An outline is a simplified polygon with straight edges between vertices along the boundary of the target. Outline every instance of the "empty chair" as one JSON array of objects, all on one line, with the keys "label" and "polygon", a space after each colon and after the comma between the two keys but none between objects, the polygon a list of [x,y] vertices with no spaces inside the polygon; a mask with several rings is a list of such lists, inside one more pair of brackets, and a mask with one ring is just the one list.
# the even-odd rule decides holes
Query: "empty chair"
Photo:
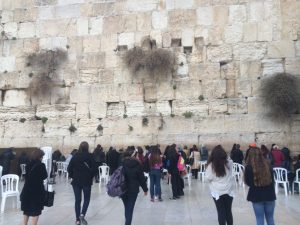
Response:
[{"label": "empty chair", "polygon": [[64,162],[63,163],[63,168],[62,172],[64,176],[68,179],[68,170],[67,172],[68,163]]},{"label": "empty chair", "polygon": [[283,184],[285,192],[285,195],[288,195],[289,185],[288,177],[287,174],[287,170],[283,168],[276,167],[274,168],[273,169],[274,173],[275,187],[275,192],[278,193],[278,188],[279,184]]},{"label": "empty chair", "polygon": [[244,166],[238,163],[233,163],[232,174],[234,178],[236,184],[238,184],[242,186],[242,185],[244,186],[243,178],[244,174]]},{"label": "empty chair", "polygon": [[57,168],[57,172],[59,175],[63,173],[63,163],[65,162],[59,162],[61,161],[57,162],[56,161]]},{"label": "empty chair", "polygon": [[245,167],[243,165],[239,164],[238,163],[239,177],[239,185],[244,187],[245,185],[244,181],[244,177]]},{"label": "empty chair", "polygon": [[99,185],[101,184],[102,180],[102,178],[105,182],[105,184],[107,184],[109,177],[109,167],[107,166],[100,166],[98,167],[99,173]]},{"label": "empty chair", "polygon": [[199,179],[201,179],[202,182],[204,182],[205,178],[205,173],[206,169],[207,161],[200,161],[200,167],[198,175]]},{"label": "empty chair", "polygon": [[21,172],[21,181],[23,179],[26,174],[26,164],[20,164]]},{"label": "empty chair", "polygon": [[149,173],[144,172],[144,175],[147,179],[147,186],[150,187],[150,180]]},{"label": "empty chair", "polygon": [[2,174],[3,168],[4,167],[0,166],[0,177],[2,177]]},{"label": "empty chair", "polygon": [[190,165],[186,165],[187,176],[186,174],[186,176],[188,180],[188,185],[191,186],[191,179],[192,175],[191,170],[191,166]]},{"label": "empty chair", "polygon": [[9,174],[1,177],[1,194],[2,198],[1,207],[1,214],[2,212],[3,214],[7,196],[8,197],[16,197],[17,203],[17,209],[19,205],[20,192],[19,194],[18,186],[19,180],[19,176],[13,174]]},{"label": "empty chair", "polygon": [[293,182],[292,189],[294,195],[295,184],[298,184],[298,191],[300,195],[300,169],[297,169],[295,173],[295,180]]}]

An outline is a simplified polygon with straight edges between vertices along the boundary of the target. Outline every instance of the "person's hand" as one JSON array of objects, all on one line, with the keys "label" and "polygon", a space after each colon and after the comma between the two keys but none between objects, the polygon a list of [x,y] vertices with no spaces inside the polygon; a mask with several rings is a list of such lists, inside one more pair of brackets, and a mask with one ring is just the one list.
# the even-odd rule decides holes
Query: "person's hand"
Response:
[{"label": "person's hand", "polygon": [[148,192],[144,192],[144,196],[147,196]]}]

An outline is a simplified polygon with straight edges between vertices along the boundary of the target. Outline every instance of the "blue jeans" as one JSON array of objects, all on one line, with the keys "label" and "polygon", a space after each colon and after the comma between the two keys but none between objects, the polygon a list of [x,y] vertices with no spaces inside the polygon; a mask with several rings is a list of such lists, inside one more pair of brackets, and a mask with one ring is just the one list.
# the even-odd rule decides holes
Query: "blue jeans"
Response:
[{"label": "blue jeans", "polygon": [[133,212],[135,204],[138,194],[139,193],[128,193],[122,196],[122,200],[124,205],[125,211],[125,225],[131,225],[133,214]]},{"label": "blue jeans", "polygon": [[150,174],[150,193],[152,200],[154,197],[154,195],[159,196],[157,197],[161,198],[161,182],[160,184],[161,177],[161,173],[160,169],[151,169]]},{"label": "blue jeans", "polygon": [[264,225],[264,217],[266,218],[267,224],[268,225],[274,225],[274,217],[275,201],[268,201],[264,202],[252,203],[254,211],[256,218],[257,225]]},{"label": "blue jeans", "polygon": [[[79,218],[80,214],[86,215],[87,210],[89,205],[91,194],[91,186],[81,186],[73,185],[72,184],[75,197],[75,205],[76,221],[79,221]],[[82,191],[84,196],[84,200],[83,205],[81,210],[81,203]]]}]

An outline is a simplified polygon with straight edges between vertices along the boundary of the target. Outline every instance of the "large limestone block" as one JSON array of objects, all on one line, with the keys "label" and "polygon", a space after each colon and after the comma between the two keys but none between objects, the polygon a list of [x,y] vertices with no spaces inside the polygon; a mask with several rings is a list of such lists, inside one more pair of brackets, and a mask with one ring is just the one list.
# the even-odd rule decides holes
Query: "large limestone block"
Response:
[{"label": "large limestone block", "polygon": [[217,5],[213,7],[213,23],[215,24],[219,24],[219,25],[223,24],[223,25],[227,24],[229,17],[229,10],[227,6],[221,5]]},{"label": "large limestone block", "polygon": [[79,71],[79,75],[80,83],[88,84],[92,84],[100,82],[99,81],[99,74],[98,69],[83,69]]},{"label": "large limestone block", "polygon": [[144,112],[145,110],[144,102],[143,101],[127,101],[125,107],[126,105],[126,113],[129,117],[132,116],[142,116],[146,114]]},{"label": "large limestone block", "polygon": [[5,24],[4,23],[4,28],[3,30],[5,35],[9,36],[10,37],[17,37],[17,34],[18,26],[16,22],[10,22]]},{"label": "large limestone block", "polygon": [[90,18],[89,25],[89,34],[93,35],[97,35],[102,34],[103,30],[103,18],[101,17],[97,17],[93,18]]},{"label": "large limestone block", "polygon": [[76,4],[72,4],[74,5],[70,5],[56,6],[54,10],[55,10],[55,18],[63,19],[68,18],[79,18],[81,14],[80,7],[80,5]]},{"label": "large limestone block", "polygon": [[100,145],[106,150],[108,150],[110,146],[114,146],[114,145],[111,141],[111,135],[102,135],[104,136],[100,136],[96,137],[95,141],[95,145],[101,144]]},{"label": "large limestone block", "polygon": [[213,115],[214,116],[210,115],[206,117],[198,117],[194,119],[193,123],[194,131],[195,129],[197,133],[201,132],[202,133],[209,133],[220,132],[224,131],[224,115],[220,114],[215,114]]},{"label": "large limestone block", "polygon": [[292,117],[291,128],[292,132],[300,132],[300,118],[299,114],[297,115],[293,115]]},{"label": "large limestone block", "polygon": [[97,118],[97,119],[106,117],[107,113],[107,104],[106,102],[102,102],[98,101],[99,102],[91,102],[89,105],[89,114],[90,118]]},{"label": "large limestone block", "polygon": [[164,116],[168,116],[171,115],[172,111],[172,109],[169,101],[157,101],[156,104],[157,112]]},{"label": "large limestone block", "polygon": [[15,57],[0,57],[0,73],[7,72],[11,72],[15,70],[16,66],[16,61]]},{"label": "large limestone block", "polygon": [[239,77],[240,73],[240,64],[236,62],[231,62],[233,63],[228,63],[222,66],[221,67],[221,78],[230,79],[235,79]]},{"label": "large limestone block", "polygon": [[192,145],[196,144],[198,147],[198,135],[196,134],[163,134],[157,136],[157,143],[161,144],[162,145],[170,145],[174,143],[182,145]]},{"label": "large limestone block", "polygon": [[1,23],[3,24],[11,22],[13,22],[14,14],[14,12],[13,11],[3,10],[1,16]]},{"label": "large limestone block", "polygon": [[157,100],[157,88],[155,84],[145,84],[144,87],[144,101],[147,102],[156,102]]},{"label": "large limestone block", "polygon": [[82,136],[78,136],[77,132],[74,133],[70,135],[72,136],[68,136],[64,137],[63,142],[63,151],[69,151],[73,149],[78,149],[81,142],[84,141],[88,142],[90,151],[96,147],[95,144],[96,137],[90,137]]},{"label": "large limestone block", "polygon": [[273,27],[272,23],[268,22],[261,22],[257,24],[258,28],[257,33],[257,40],[260,41],[267,41],[271,42],[273,39]]},{"label": "large limestone block", "polygon": [[43,20],[50,20],[55,18],[55,8],[53,7],[39,7],[38,10],[38,19]]},{"label": "large limestone block", "polygon": [[42,127],[43,125],[41,121],[26,121],[23,123],[22,123],[18,121],[9,121],[5,123],[5,130],[4,137],[41,137],[42,135]]},{"label": "large limestone block", "polygon": [[[167,32],[168,33],[163,33],[162,36],[162,45],[164,48],[168,48],[171,47],[172,39],[172,38],[171,34]],[[299,47],[300,49],[300,45],[299,43]]]},{"label": "large limestone block", "polygon": [[21,38],[32,38],[36,36],[36,28],[35,23],[31,22],[27,22],[25,23],[20,23],[19,29],[18,32],[18,37]]},{"label": "large limestone block", "polygon": [[83,39],[83,51],[84,53],[99,52],[100,48],[101,41],[99,36],[88,36]]},{"label": "large limestone block", "polygon": [[175,95],[175,99],[178,100],[190,100],[194,99],[194,100],[198,99],[201,94],[202,96],[202,86],[200,82],[198,81],[194,81],[196,82],[181,82],[177,84],[176,83]]},{"label": "large limestone block", "polygon": [[261,96],[262,92],[261,94],[262,80],[260,79],[256,79],[258,80],[252,80],[252,94],[250,95],[255,96]]},{"label": "large limestone block", "polygon": [[121,16],[117,15],[113,16],[111,16],[105,17],[103,19],[103,34],[116,34],[122,31],[122,25]]},{"label": "large limestone block", "polygon": [[264,113],[264,114],[268,112],[269,112],[269,110],[268,108],[261,97],[250,97],[246,100],[248,100],[248,113]]},{"label": "large limestone block", "polygon": [[192,8],[194,5],[194,0],[186,0],[183,5],[181,0],[166,0],[166,9],[168,10],[181,9],[185,9]]},{"label": "large limestone block", "polygon": [[56,105],[45,105],[37,106],[37,110],[36,115],[41,118],[44,117],[50,118],[75,119],[76,115],[76,105],[74,104],[58,104]]},{"label": "large limestone block", "polygon": [[243,79],[238,79],[236,82],[236,92],[239,97],[247,97],[251,96],[251,81],[246,79],[245,80]]},{"label": "large limestone block", "polygon": [[224,34],[224,39],[225,43],[237,43],[242,41],[243,37],[243,24],[241,23],[236,23],[225,27]]},{"label": "large limestone block", "polygon": [[266,59],[261,61],[262,63],[263,76],[270,76],[276,74],[276,73],[280,73],[284,72],[283,61],[282,59]]},{"label": "large limestone block", "polygon": [[219,100],[214,100],[209,102],[209,115],[220,114],[226,113],[228,110],[228,108],[227,99],[219,99],[221,100],[217,99]]},{"label": "large limestone block", "polygon": [[[44,125],[45,132],[44,132],[43,136],[46,137],[61,137],[68,136],[70,133],[69,129],[71,122],[71,120],[61,119],[49,119]],[[41,121],[40,123],[42,123]]]},{"label": "large limestone block", "polygon": [[30,105],[29,97],[26,92],[27,91],[19,90],[7,90],[5,93],[4,99],[3,102],[3,106],[12,107],[23,106]]},{"label": "large limestone block", "polygon": [[128,11],[133,12],[139,12],[152,11],[156,9],[157,5],[157,0],[146,0],[142,1],[138,0],[130,0],[132,1],[127,1],[126,8],[124,8]]},{"label": "large limestone block", "polygon": [[89,20],[86,18],[79,18],[77,21],[77,35],[81,36],[88,35],[89,31]]},{"label": "large limestone block", "polygon": [[112,34],[108,35],[108,34],[106,35],[101,35],[101,51],[106,52],[111,52],[117,48],[118,41],[118,37],[117,34]]},{"label": "large limestone block", "polygon": [[226,96],[229,97],[236,97],[236,79],[227,79],[226,82]]},{"label": "large limestone block", "polygon": [[199,7],[197,10],[197,25],[212,25],[213,21],[213,8],[211,7]]},{"label": "large limestone block", "polygon": [[124,102],[111,102],[107,103],[107,117],[120,117],[124,115],[125,113],[125,106]]},{"label": "large limestone block", "polygon": [[138,13],[137,16],[137,31],[150,31],[152,26],[152,13],[148,12],[143,12],[145,13]]},{"label": "large limestone block", "polygon": [[160,135],[167,134],[183,134],[187,133],[191,134],[192,133],[196,133],[195,129],[193,125],[194,124],[193,119],[194,118],[188,119],[180,116],[176,116],[174,117],[163,117],[164,122],[163,127],[159,132]]},{"label": "large limestone block", "polygon": [[31,54],[39,51],[39,40],[35,39],[26,39],[25,41],[24,39],[24,44],[23,49],[24,53],[22,54],[26,53],[27,54]]},{"label": "large limestone block", "polygon": [[152,14],[152,27],[155,29],[163,29],[167,28],[168,22],[168,13],[163,11],[153,11]]},{"label": "large limestone block", "polygon": [[41,138],[43,137],[32,137],[28,138],[22,137],[8,137],[10,138],[6,138],[0,139],[1,146],[13,146],[16,148],[30,148],[34,147],[39,148],[45,146],[52,146],[54,150],[55,149],[62,149],[63,145],[63,137],[45,138],[47,137]]},{"label": "large limestone block", "polygon": [[45,50],[49,50],[60,49],[67,50],[66,46],[68,45],[68,41],[66,37],[54,37],[52,38],[41,38],[39,42],[39,45],[41,49]]},{"label": "large limestone block", "polygon": [[91,89],[91,102],[103,102],[101,101],[110,102],[119,102],[120,100],[120,91],[119,86],[115,85],[113,85],[107,84],[109,85],[105,85],[93,86]]},{"label": "large limestone block", "polygon": [[69,88],[59,87],[54,87],[52,91],[51,92],[51,104],[68,104],[69,102]]},{"label": "large limestone block", "polygon": [[224,43],[223,38],[224,40],[224,36],[225,28],[224,26],[210,26],[209,29],[202,31],[205,33],[203,33],[206,46],[207,45],[211,44],[212,45],[220,45]]},{"label": "large limestone block", "polygon": [[100,70],[99,73],[100,83],[103,84],[113,84],[114,82],[114,71],[111,69],[103,69],[105,70]]},{"label": "large limestone block", "polygon": [[244,42],[250,42],[257,41],[258,31],[257,23],[244,23],[243,26],[243,38]]},{"label": "large limestone block", "polygon": [[204,116],[208,115],[208,105],[206,102],[202,102],[197,99],[198,100],[174,100],[172,103],[172,113],[178,116],[183,116],[184,113],[189,112],[193,113],[193,115],[197,115]]},{"label": "large limestone block", "polygon": [[230,5],[229,8],[229,23],[233,24],[234,23],[242,23],[246,21],[247,17],[246,6],[244,5]]},{"label": "large limestone block", "polygon": [[119,88],[120,97],[120,101],[141,101],[144,99],[143,86],[142,84],[121,84]]},{"label": "large limestone block", "polygon": [[46,20],[42,20],[38,23],[36,24],[37,28],[37,33],[41,38],[52,37],[62,38],[69,37],[73,37],[77,35],[78,34],[77,29],[78,31],[77,24],[77,19],[73,18],[74,19],[64,19]]},{"label": "large limestone block", "polygon": [[233,114],[246,114],[248,112],[248,108],[247,99],[243,98],[238,98],[240,99],[228,99],[228,113]]},{"label": "large limestone block", "polygon": [[104,68],[105,62],[105,53],[87,53],[89,54],[84,54],[80,56],[79,60],[79,68],[83,68],[81,69],[88,68]]},{"label": "large limestone block", "polygon": [[257,133],[256,136],[257,143],[262,144],[269,146],[274,143],[276,143],[280,148],[287,147],[291,147],[289,146],[292,142],[292,136],[290,133],[280,132],[268,132],[264,133]]},{"label": "large limestone block", "polygon": [[111,143],[118,148],[123,147],[134,145],[137,146],[152,145],[157,143],[155,142],[154,141],[154,137],[151,135],[122,135],[114,134],[116,135],[111,135]]},{"label": "large limestone block", "polygon": [[133,132],[135,132],[136,129],[135,129],[138,122],[138,120],[136,119],[131,120],[128,118],[129,119],[117,118],[107,117],[100,121],[103,128],[103,135],[107,136],[110,135],[118,134],[119,135],[125,135],[130,133],[129,129],[129,125],[130,123],[133,128]]},{"label": "large limestone block", "polygon": [[78,135],[80,137],[95,137],[101,134],[102,133],[98,131],[97,128],[99,126],[100,122],[98,119],[90,119],[84,118],[86,119],[80,119],[80,121],[76,123],[77,128],[76,135]]},{"label": "large limestone block", "polygon": [[157,98],[160,100],[173,100],[175,97],[175,93],[172,85],[168,83],[166,83],[162,82],[164,83],[159,83],[157,87]]},{"label": "large limestone block", "polygon": [[299,57],[297,58],[289,58],[285,60],[285,70],[286,72],[294,75],[298,75],[299,77],[300,73],[300,59]]},{"label": "large limestone block", "polygon": [[196,10],[190,9],[188,10],[179,10],[169,11],[169,24],[170,28],[176,29],[180,29],[184,27],[193,27],[197,22]]},{"label": "large limestone block", "polygon": [[91,86],[87,86],[81,85],[83,86],[75,86],[70,88],[70,102],[73,103],[86,103],[90,102],[91,88]]},{"label": "large limestone block", "polygon": [[252,22],[262,22],[264,20],[265,10],[264,6],[264,2],[256,1],[254,2],[250,2],[250,11],[249,20]]},{"label": "large limestone block", "polygon": [[28,119],[29,120],[34,118],[35,114],[35,107],[31,106],[26,106],[12,107],[0,106],[0,120],[19,120],[22,118]]},{"label": "large limestone block", "polygon": [[259,61],[243,61],[241,62],[240,63],[240,76],[243,78],[247,78],[245,77],[251,78],[255,78],[260,77],[262,71],[261,68],[261,62]]},{"label": "large limestone block", "polygon": [[208,46],[207,51],[207,59],[212,62],[223,62],[223,61],[227,62],[232,60],[232,47],[229,45],[221,45],[219,46]]},{"label": "large limestone block", "polygon": [[222,98],[226,96],[226,80],[205,80],[201,83],[203,83],[203,88],[204,98],[210,99],[215,98]]},{"label": "large limestone block", "polygon": [[213,79],[219,79],[220,77],[220,64],[218,63],[201,63],[199,64],[198,64],[196,69],[197,77],[196,79],[198,80],[198,77],[200,80]]},{"label": "large limestone block", "polygon": [[271,58],[280,58],[291,57],[295,57],[295,45],[293,41],[283,40],[279,41],[268,42],[268,56]]},{"label": "large limestone block", "polygon": [[235,60],[248,61],[256,60],[260,60],[264,58],[267,52],[267,47],[266,43],[260,42],[256,42],[258,43],[240,43],[233,46],[233,55]]},{"label": "large limestone block", "polygon": [[[90,116],[89,103],[77,103],[76,106],[76,118],[78,119],[85,118],[89,118]],[[106,108],[106,105],[105,106]]]},{"label": "large limestone block", "polygon": [[295,43],[296,47],[296,56],[299,57],[300,55],[300,41],[296,41]]},{"label": "large limestone block", "polygon": [[128,46],[128,49],[132,48],[134,46],[135,40],[135,34],[133,33],[122,33],[118,35],[118,45],[121,46]]},{"label": "large limestone block", "polygon": [[57,4],[60,5],[71,5],[76,4],[83,3],[86,1],[84,0],[57,0]]}]

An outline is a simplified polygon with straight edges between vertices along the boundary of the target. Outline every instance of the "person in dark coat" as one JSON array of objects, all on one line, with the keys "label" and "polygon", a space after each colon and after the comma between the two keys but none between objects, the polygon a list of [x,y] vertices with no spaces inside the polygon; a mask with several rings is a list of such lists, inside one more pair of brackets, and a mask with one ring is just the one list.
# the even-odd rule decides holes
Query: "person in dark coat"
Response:
[{"label": "person in dark coat", "polygon": [[111,146],[106,156],[106,161],[108,165],[110,168],[110,175],[118,168],[120,160],[120,154],[113,148]]},{"label": "person in dark coat", "polygon": [[264,157],[260,149],[258,148],[251,148],[249,151],[246,163],[245,172],[245,182],[249,187],[248,195],[247,196],[247,200],[252,202],[257,224],[264,224],[264,219],[265,217],[268,225],[274,225],[274,213],[276,196],[275,192],[274,183],[273,171],[270,164]]},{"label": "person in dark coat", "polygon": [[29,164],[30,160],[26,152],[24,151],[23,151],[20,156],[18,160],[18,174],[20,177],[22,172],[21,169],[21,164],[25,164],[27,166]]},{"label": "person in dark coat", "polygon": [[[76,224],[86,225],[87,223],[85,216],[87,212],[90,200],[91,194],[91,188],[93,181],[93,179],[97,172],[97,168],[96,167],[95,162],[91,153],[89,153],[89,147],[88,143],[84,141],[80,145],[78,151],[72,158],[68,166],[68,171],[69,175],[72,179],[71,186],[72,184],[75,197],[75,204]],[[82,191],[84,196],[84,201],[81,209],[81,199]]]},{"label": "person in dark coat", "polygon": [[5,175],[10,173],[10,168],[11,162],[14,158],[16,154],[13,150],[13,148],[8,148],[10,149],[6,149],[1,155],[0,158],[1,164],[3,168],[2,175]]},{"label": "person in dark coat", "polygon": [[[104,154],[103,149],[101,145],[96,145],[98,146],[94,149],[93,154],[93,156],[96,166],[97,169],[105,163],[105,152]],[[96,183],[99,183],[99,172],[97,172],[95,177],[96,181]]]},{"label": "person in dark coat", "polygon": [[244,156],[242,151],[240,149],[240,145],[238,144],[236,144],[234,148],[233,148],[231,152],[230,157],[234,163],[237,163],[242,165],[243,163]]},{"label": "person in dark coat", "polygon": [[123,165],[127,190],[125,194],[121,197],[124,205],[125,211],[125,225],[131,225],[135,203],[139,192],[139,186],[143,189],[145,197],[146,196],[147,196],[148,189],[147,187],[146,178],[144,175],[141,164],[139,162],[136,158],[136,156],[137,152],[133,149],[132,148],[128,148],[124,153],[123,157]]},{"label": "person in dark coat", "polygon": [[168,156],[167,160],[169,160],[169,162],[168,173],[171,174],[171,181],[173,197],[171,199],[175,200],[179,198],[180,198],[180,196],[184,195],[183,190],[180,174],[177,165],[179,159],[179,155],[176,150],[176,145],[174,144],[172,145],[171,145],[168,151]]},{"label": "person in dark coat", "polygon": [[29,217],[32,217],[32,225],[36,225],[44,207],[44,203],[45,191],[43,182],[47,177],[47,171],[44,163],[42,163],[42,159],[44,155],[44,151],[37,149],[32,152],[30,161],[27,167],[27,172],[25,176],[25,183],[20,196],[21,204],[21,209],[24,214],[24,225],[28,225]]}]

